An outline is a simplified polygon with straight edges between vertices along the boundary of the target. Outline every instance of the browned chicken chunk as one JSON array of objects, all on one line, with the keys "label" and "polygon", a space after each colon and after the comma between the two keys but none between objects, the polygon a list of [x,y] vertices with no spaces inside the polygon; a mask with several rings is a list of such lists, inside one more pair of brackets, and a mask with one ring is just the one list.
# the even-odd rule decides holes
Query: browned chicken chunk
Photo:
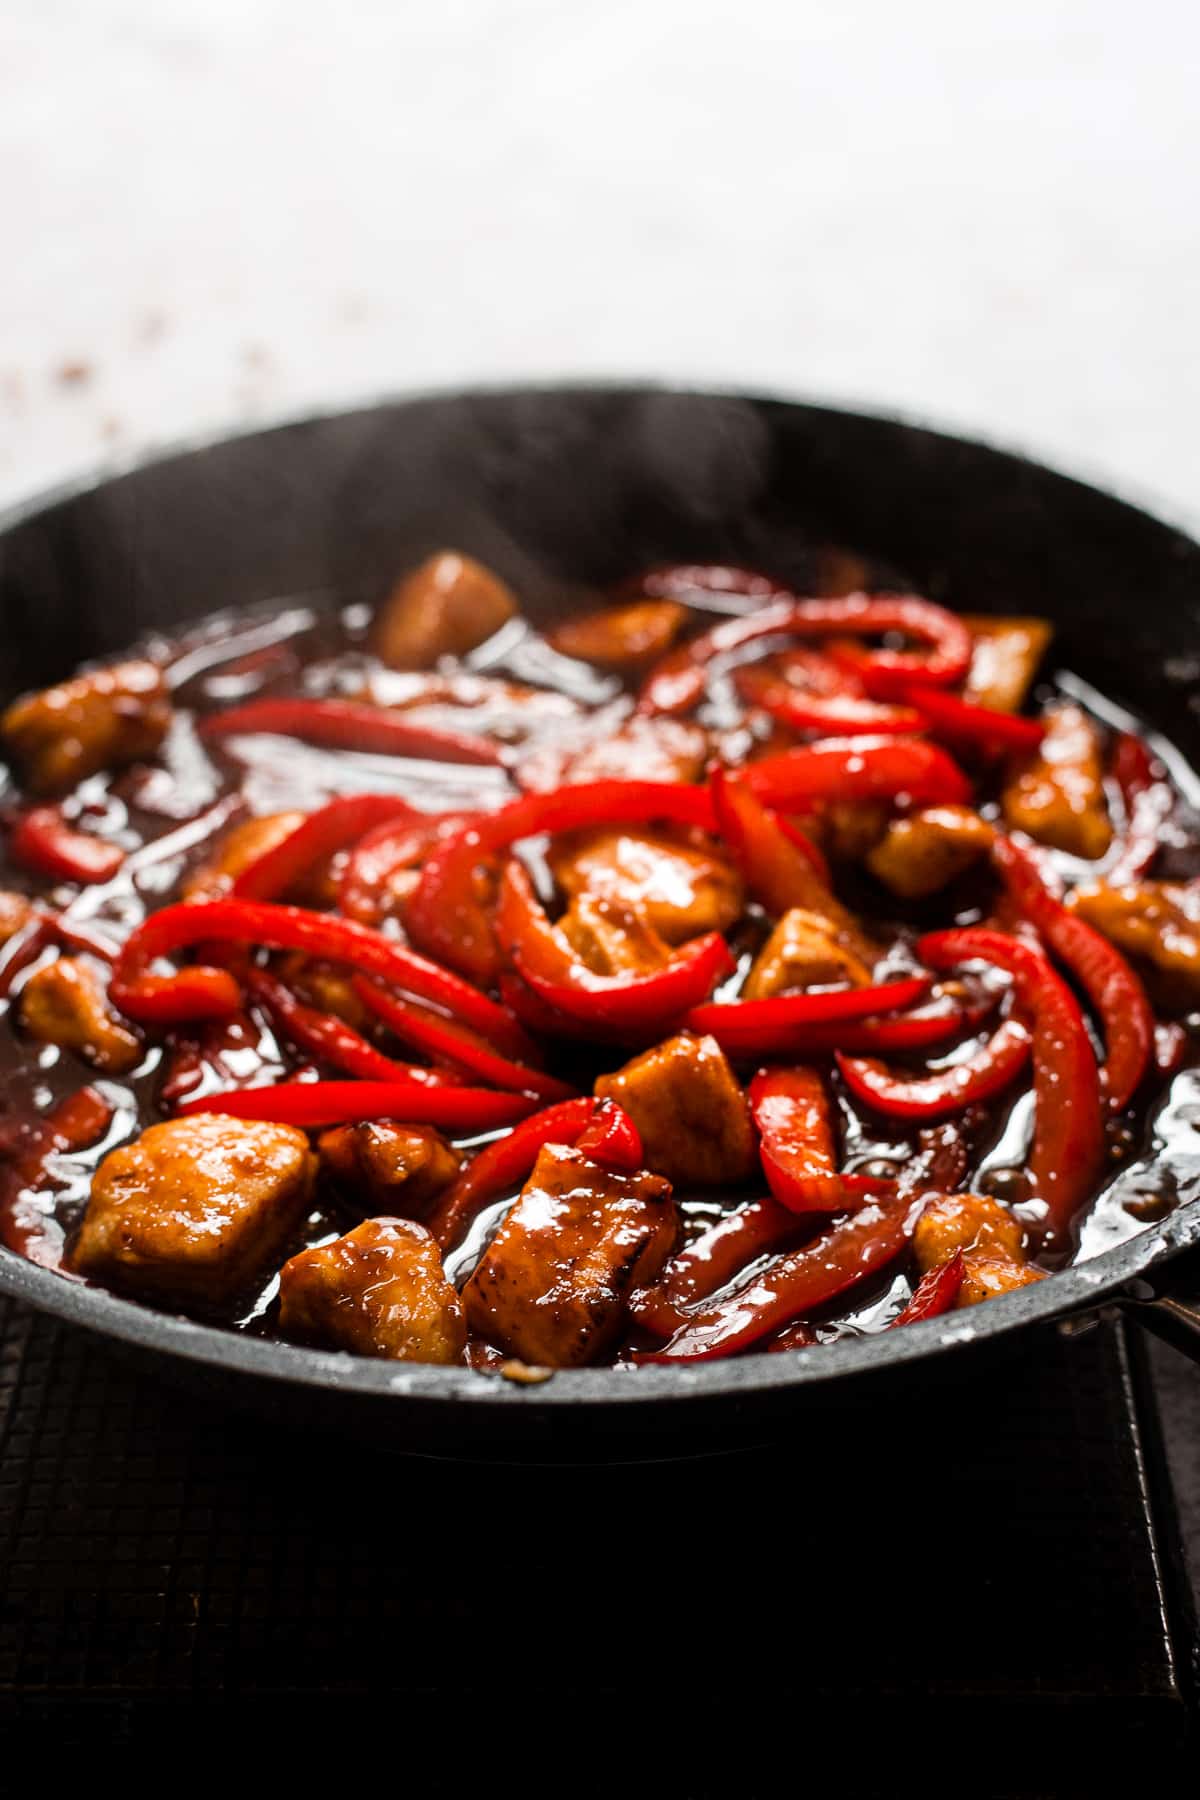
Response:
[{"label": "browned chicken chunk", "polygon": [[634,909],[584,892],[578,896],[559,920],[559,929],[589,969],[601,975],[633,974],[661,967],[670,957],[670,948],[658,934]]},{"label": "browned chicken chunk", "polygon": [[372,646],[384,664],[397,669],[420,669],[432,667],[441,657],[460,657],[482,644],[519,612],[515,595],[499,577],[470,557],[453,551],[443,551],[431,557],[397,583],[376,614]]},{"label": "browned chicken chunk", "polygon": [[1042,843],[1091,861],[1103,855],[1110,845],[1112,829],[1105,800],[1100,732],[1080,707],[1064,704],[1047,715],[1047,732],[1039,751],[1023,765],[1007,785],[1002,799],[1006,822]]},{"label": "browned chicken chunk", "polygon": [[871,979],[871,968],[829,917],[801,908],[793,908],[781,917],[750,969],[742,990],[745,999],[755,1000],[809,987],[845,984],[868,985]]},{"label": "browned chicken chunk", "polygon": [[466,1327],[460,1298],[445,1275],[438,1249],[423,1227],[408,1218],[379,1217],[366,1220],[337,1241],[300,1252],[285,1264],[280,1274],[280,1328],[285,1335],[306,1342],[368,1356],[415,1362],[445,1364],[461,1362],[466,1346]]},{"label": "browned chicken chunk", "polygon": [[755,1139],[747,1102],[722,1051],[714,1039],[683,1033],[635,1057],[618,1071],[601,1077],[594,1086],[598,1098],[615,1100],[631,1115],[641,1135],[646,1164],[678,1187],[734,1185],[749,1178],[755,1164]]},{"label": "browned chicken chunk", "polygon": [[969,1194],[938,1195],[927,1204],[913,1231],[913,1253],[922,1273],[949,1260],[959,1249],[963,1251],[964,1280],[955,1305],[961,1309],[1042,1278],[1042,1272],[1028,1265],[1025,1229],[1009,1210],[991,1198]]},{"label": "browned chicken chunk", "polygon": [[1181,1011],[1200,1004],[1200,886],[1158,881],[1146,881],[1115,887],[1100,883],[1076,887],[1067,904],[1124,952],[1142,962],[1162,1004]]},{"label": "browned chicken chunk", "polygon": [[463,1291],[470,1328],[523,1362],[562,1368],[583,1365],[609,1346],[622,1330],[629,1293],[655,1277],[674,1248],[678,1222],[669,1182],[649,1172],[621,1173],[604,1170],[573,1148],[550,1144],[541,1150],[533,1172]]},{"label": "browned chicken chunk", "polygon": [[234,1296],[282,1250],[308,1206],[317,1164],[303,1132],[291,1127],[203,1114],[151,1126],[133,1143],[108,1153],[95,1173],[86,1213],[70,1261],[78,1272],[133,1291],[218,1302]]},{"label": "browned chicken chunk", "polygon": [[613,902],[638,914],[665,942],[675,945],[701,933],[726,931],[739,917],[744,900],[741,878],[714,850],[696,848],[656,833],[603,829],[557,839],[548,858],[551,870],[564,892],[573,899],[583,894]]},{"label": "browned chicken chunk", "polygon": [[620,672],[634,672],[663,655],[673,646],[688,618],[687,608],[675,601],[646,599],[606,608],[564,621],[548,633],[551,645],[565,655]]},{"label": "browned chicken chunk", "polygon": [[138,1036],[122,1022],[108,1003],[102,980],[90,963],[82,958],[60,957],[30,975],[20,993],[19,1010],[23,1026],[32,1037],[76,1052],[96,1068],[113,1075],[128,1072],[140,1061],[144,1050]]},{"label": "browned chicken chunk", "polygon": [[866,858],[868,868],[890,891],[902,899],[915,900],[929,897],[956,879],[988,852],[994,838],[993,828],[970,808],[954,805],[932,807],[892,822],[882,840]]},{"label": "browned chicken chunk", "polygon": [[460,1154],[433,1127],[409,1126],[384,1120],[336,1127],[323,1133],[318,1142],[321,1169],[347,1198],[367,1213],[386,1212],[419,1219],[433,1200],[457,1176],[463,1160]]},{"label": "browned chicken chunk", "polygon": [[965,697],[972,703],[1004,712],[1018,712],[1024,702],[1053,634],[1049,622],[1041,618],[975,615],[964,617],[963,622],[974,635],[972,659],[965,686]]},{"label": "browned chicken chunk", "polygon": [[0,733],[23,769],[27,788],[39,794],[63,793],[88,776],[107,768],[112,770],[153,755],[164,739],[172,716],[163,673],[154,663],[138,660],[91,672],[14,702],[0,721]]},{"label": "browned chicken chunk", "polygon": [[1044,1272],[1024,1262],[976,1248],[965,1252],[963,1260],[963,1282],[954,1305],[959,1309],[974,1305],[1021,1287],[1044,1279]]},{"label": "browned chicken chunk", "polygon": [[225,834],[215,846],[209,859],[191,872],[183,883],[182,896],[188,900],[216,898],[228,892],[237,878],[253,863],[287,839],[306,817],[302,811],[287,811],[241,821]]},{"label": "browned chicken chunk", "polygon": [[35,913],[32,904],[24,895],[0,889],[0,948],[32,922]]}]

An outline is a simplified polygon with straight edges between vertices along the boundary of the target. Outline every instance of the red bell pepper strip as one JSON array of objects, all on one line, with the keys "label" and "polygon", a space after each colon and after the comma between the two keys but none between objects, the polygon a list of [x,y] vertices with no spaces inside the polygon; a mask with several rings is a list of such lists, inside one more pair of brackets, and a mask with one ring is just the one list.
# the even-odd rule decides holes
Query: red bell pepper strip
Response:
[{"label": "red bell pepper strip", "polygon": [[768,1352],[777,1353],[795,1349],[811,1348],[819,1344],[819,1339],[810,1325],[802,1320],[797,1320],[784,1327],[769,1340],[763,1347]]},{"label": "red bell pepper strip", "polygon": [[1067,910],[1046,886],[1034,860],[1012,840],[997,835],[992,854],[1015,904],[1084,988],[1101,1022],[1107,1051],[1100,1078],[1110,1109],[1123,1111],[1144,1077],[1154,1051],[1154,1016],[1141,981],[1119,950],[1091,925]]},{"label": "red bell pepper strip", "polygon": [[409,934],[421,948],[481,983],[491,983],[498,973],[499,957],[490,922],[482,913],[472,891],[473,874],[481,861],[504,851],[522,838],[596,826],[667,822],[713,828],[712,800],[707,787],[655,782],[611,780],[565,787],[523,797],[480,819],[435,848],[426,863],[420,884],[404,911]]},{"label": "red bell pepper strip", "polygon": [[275,1025],[306,1058],[330,1064],[360,1078],[379,1081],[411,1080],[432,1085],[458,1085],[452,1077],[449,1083],[438,1071],[398,1062],[383,1054],[343,1020],[303,1004],[283,983],[265,970],[251,969],[244,978],[247,989],[265,1007]]},{"label": "red bell pepper strip", "polygon": [[972,790],[965,774],[941,748],[918,738],[830,740],[783,751],[746,767],[745,778],[764,805],[785,812],[804,811],[825,803],[893,799],[906,795],[915,804],[966,803]]},{"label": "red bell pepper strip", "polygon": [[1105,881],[1118,886],[1135,882],[1147,873],[1154,861],[1162,841],[1163,828],[1174,810],[1174,793],[1160,766],[1140,737],[1124,731],[1115,740],[1112,758],[1112,773],[1121,793],[1125,816],[1124,829],[1116,848],[1116,854],[1105,870]]},{"label": "red bell pepper strip", "polygon": [[339,881],[338,902],[341,913],[362,923],[376,926],[384,911],[383,898],[387,883],[394,874],[423,862],[434,844],[474,823],[475,814],[458,812],[417,815],[406,825],[394,821],[367,831],[351,850]]},{"label": "red bell pepper strip", "polygon": [[386,1118],[408,1123],[428,1123],[467,1135],[492,1130],[520,1121],[535,1104],[529,1097],[460,1086],[439,1086],[413,1080],[379,1081],[342,1081],[292,1082],[220,1092],[185,1101],[178,1109],[181,1116],[202,1113],[213,1113],[317,1129],[344,1123]]},{"label": "red bell pepper strip", "polygon": [[828,1095],[821,1074],[810,1068],[798,1066],[759,1071],[749,1086],[748,1099],[760,1137],[760,1153],[764,1175],[775,1199],[794,1213],[839,1210],[844,1188],[839,1174]]},{"label": "red bell pepper strip", "polygon": [[572,1016],[610,1028],[648,1032],[665,1027],[706,996],[717,982],[734,971],[735,965],[722,936],[714,932],[697,937],[678,950],[666,964],[645,974],[602,976],[588,969],[545,915],[524,867],[514,859],[507,864],[501,886],[496,932],[501,946],[511,956],[522,979],[555,1008]]},{"label": "red bell pepper strip", "polygon": [[1045,726],[1040,720],[987,708],[922,684],[914,683],[902,690],[905,698],[935,735],[944,736],[956,744],[989,752],[1029,753],[1037,749],[1045,736]]},{"label": "red bell pepper strip", "polygon": [[109,1129],[115,1110],[95,1089],[87,1085],[59,1101],[49,1114],[24,1133],[14,1148],[0,1182],[0,1243],[33,1263],[66,1274],[61,1266],[64,1234],[54,1219],[28,1198],[46,1184],[49,1174],[47,1162],[51,1156],[78,1152],[93,1147]]},{"label": "red bell pepper strip", "polygon": [[456,1246],[474,1218],[490,1200],[521,1184],[530,1174],[540,1151],[546,1144],[574,1144],[596,1115],[598,1102],[589,1095],[556,1104],[527,1118],[505,1137],[483,1148],[442,1194],[426,1222],[426,1228],[444,1252]]},{"label": "red bell pepper strip", "polygon": [[128,938],[118,958],[108,990],[115,1006],[132,1018],[152,1022],[231,1016],[239,1004],[239,985],[227,971],[193,966],[167,978],[149,973],[154,960],[191,945],[212,941],[243,943],[275,950],[295,950],[343,963],[443,1007],[516,1056],[527,1054],[528,1040],[510,1013],[451,973],[365,926],[290,906],[232,899],[175,904],[149,916]]},{"label": "red bell pepper strip", "polygon": [[723,1048],[733,1048],[737,1054],[768,1056],[790,1050],[798,1034],[811,1027],[825,1028],[902,1011],[926,995],[931,981],[923,975],[865,987],[781,995],[765,999],[697,1004],[688,1011],[684,1023],[687,1030],[714,1036]]},{"label": "red bell pepper strip", "polygon": [[727,1285],[749,1265],[802,1236],[806,1222],[770,1196],[747,1203],[724,1217],[684,1249],[667,1266],[654,1286],[633,1293],[628,1308],[636,1322],[665,1339],[683,1327],[696,1304]]},{"label": "red bell pepper strip", "polygon": [[839,1050],[835,1058],[843,1078],[855,1097],[886,1117],[924,1121],[948,1117],[1001,1092],[1018,1076],[1028,1060],[1033,1042],[1029,1032],[1019,1020],[1004,1020],[990,1039],[969,1057],[944,1069],[918,1077],[896,1072],[876,1059],[851,1056]]},{"label": "red bell pepper strip", "polygon": [[767,671],[751,666],[736,672],[735,685],[741,698],[792,730],[817,732],[841,736],[917,733],[924,727],[923,715],[914,707],[880,703],[848,690],[832,694],[812,692],[779,679]]},{"label": "red bell pepper strip", "polygon": [[423,816],[407,802],[391,795],[367,794],[336,798],[314,812],[279,843],[255,859],[236,877],[230,893],[235,897],[267,901],[281,898],[314,868],[381,825],[409,824]]},{"label": "red bell pepper strip", "polygon": [[353,986],[361,999],[396,1036],[434,1058],[460,1066],[484,1082],[506,1090],[529,1093],[545,1101],[560,1100],[572,1097],[575,1091],[568,1084],[533,1067],[502,1057],[473,1031],[424,1007],[388,992],[363,977],[356,977]]},{"label": "red bell pepper strip", "polygon": [[813,1242],[787,1252],[704,1308],[695,1309],[660,1351],[638,1354],[635,1360],[654,1362],[712,1359],[745,1350],[766,1335],[797,1318],[806,1317],[853,1286],[878,1274],[905,1249],[919,1205],[900,1188],[871,1197],[856,1213],[837,1220]]},{"label": "red bell pepper strip", "polygon": [[944,1314],[954,1307],[964,1279],[963,1253],[961,1247],[946,1261],[932,1268],[923,1276],[906,1305],[890,1322],[887,1329],[895,1329]]},{"label": "red bell pepper strip", "polygon": [[1071,1222],[1094,1188],[1103,1165],[1105,1151],[1098,1068],[1079,1004],[1042,952],[999,931],[981,926],[930,933],[919,941],[916,952],[928,967],[947,971],[966,961],[983,960],[1012,974],[1017,1003],[1033,1022],[1035,1126],[1027,1173],[1033,1194],[1047,1209],[1042,1231],[1045,1248],[1067,1250]]},{"label": "red bell pepper strip", "polygon": [[630,1115],[616,1103],[609,1102],[602,1104],[576,1141],[576,1149],[602,1167],[618,1171],[634,1171],[643,1167],[644,1155],[640,1134]]},{"label": "red bell pepper strip", "polygon": [[742,778],[715,766],[709,774],[717,829],[741,871],[751,892],[769,914],[777,918],[795,906],[828,913],[831,898],[828,871],[820,852],[795,828],[786,832],[780,819],[765,807]]},{"label": "red bell pepper strip", "polygon": [[[914,1051],[942,1045],[981,1022],[985,1008],[962,1008],[939,1001],[925,1008],[892,1017],[872,1017],[859,1021],[813,1024],[783,1016],[768,1028],[739,1018],[741,1003],[713,1004],[691,1011],[682,1026],[714,1037],[728,1056],[737,1061],[758,1061],[766,1057],[831,1055],[837,1050],[866,1055],[898,1051]],[[528,1014],[522,1014],[525,1024],[534,1024]]]},{"label": "red bell pepper strip", "polygon": [[199,727],[201,736],[210,739],[240,734],[264,733],[292,737],[317,746],[352,751],[423,758],[454,763],[504,765],[505,754],[494,740],[417,723],[403,715],[371,704],[339,699],[298,698],[255,699],[205,719]]},{"label": "red bell pepper strip", "polygon": [[88,885],[107,882],[113,878],[125,860],[125,851],[67,824],[59,806],[42,806],[30,810],[22,816],[13,831],[9,843],[10,854],[20,865],[34,873],[52,880]]}]

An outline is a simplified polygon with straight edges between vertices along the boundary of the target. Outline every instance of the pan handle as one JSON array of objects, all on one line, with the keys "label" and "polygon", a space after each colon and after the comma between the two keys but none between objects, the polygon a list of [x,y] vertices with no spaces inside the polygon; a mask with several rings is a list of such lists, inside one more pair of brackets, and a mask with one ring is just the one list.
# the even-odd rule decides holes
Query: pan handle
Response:
[{"label": "pan handle", "polygon": [[1194,1361],[1200,1362],[1200,1246],[1167,1264],[1150,1279],[1140,1279],[1127,1287],[1124,1298],[1136,1320]]}]

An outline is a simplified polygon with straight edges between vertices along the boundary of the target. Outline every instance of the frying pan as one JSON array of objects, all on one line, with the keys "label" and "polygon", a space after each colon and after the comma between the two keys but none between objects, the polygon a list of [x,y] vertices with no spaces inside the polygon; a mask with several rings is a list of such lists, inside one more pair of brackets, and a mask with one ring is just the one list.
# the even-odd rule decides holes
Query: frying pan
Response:
[{"label": "frying pan", "polygon": [[[292,423],[183,451],[30,504],[0,520],[0,698],[62,676],[81,659],[108,656],[155,629],[171,630],[202,614],[301,594],[339,600],[378,593],[396,572],[449,543],[492,563],[521,593],[535,622],[559,615],[586,590],[658,561],[730,561],[800,581],[814,541],[851,545],[892,566],[933,598],[974,611],[1045,613],[1056,622],[1058,662],[1151,723],[1199,763],[1200,545],[1140,510],[1017,456],[899,421],[762,398],[641,388],[576,387],[425,396]],[[368,1436],[399,1449],[471,1454],[655,1455],[690,1444],[710,1449],[784,1428],[807,1408],[881,1405],[886,1389],[913,1391],[985,1354],[1035,1358],[1037,1331],[1123,1306],[1200,1358],[1200,1123],[1194,1149],[1171,1153],[1178,1208],[1133,1239],[1087,1263],[977,1308],[902,1330],[805,1350],[686,1367],[565,1371],[527,1387],[457,1369],[371,1361],[236,1336],[64,1280],[0,1249],[0,1289],[196,1384],[223,1387],[233,1402]]]}]

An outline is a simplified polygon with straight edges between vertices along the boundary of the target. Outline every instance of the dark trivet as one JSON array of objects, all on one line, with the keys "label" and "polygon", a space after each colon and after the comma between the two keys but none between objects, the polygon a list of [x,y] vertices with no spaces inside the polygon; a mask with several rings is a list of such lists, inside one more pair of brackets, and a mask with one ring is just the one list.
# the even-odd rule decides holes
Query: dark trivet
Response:
[{"label": "dark trivet", "polygon": [[[156,1740],[201,1713],[248,1709],[266,1732],[348,1716],[359,1697],[393,1694],[443,1747],[466,1711],[477,1721],[503,1700],[536,1720],[543,1754],[579,1735],[597,1704],[661,1720],[662,1794],[771,1791],[776,1769],[796,1769],[797,1728],[819,1726],[853,1773],[842,1792],[881,1792],[935,1740],[950,1761],[987,1743],[988,1775],[975,1792],[1061,1792],[1056,1759],[1174,1751],[1185,1737],[1192,1625],[1139,1355],[1116,1325],[1027,1339],[1020,1362],[980,1369],[949,1406],[913,1383],[910,1409],[818,1426],[799,1412],[790,1443],[728,1457],[602,1469],[483,1467],[367,1454],[324,1438],[282,1434],[156,1382],[47,1321],[0,1302],[0,1714],[12,1735],[53,1726],[55,1741]],[[598,1748],[597,1767],[577,1769],[571,1792],[611,1791],[613,1771]],[[444,1769],[431,1791],[459,1791]]]}]

